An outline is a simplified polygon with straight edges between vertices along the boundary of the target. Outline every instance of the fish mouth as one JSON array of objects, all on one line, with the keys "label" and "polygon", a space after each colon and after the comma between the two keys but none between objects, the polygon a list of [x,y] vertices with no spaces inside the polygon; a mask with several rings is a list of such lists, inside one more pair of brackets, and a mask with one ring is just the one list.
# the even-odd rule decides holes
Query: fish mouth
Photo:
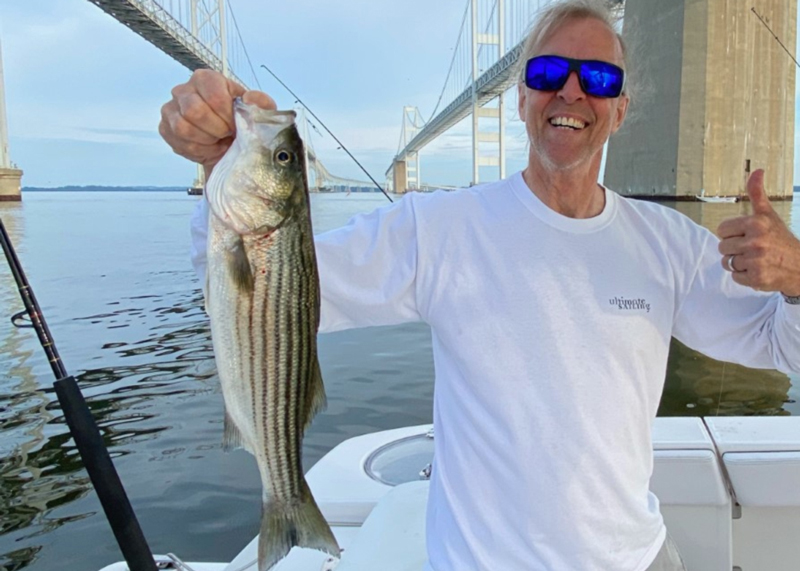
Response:
[{"label": "fish mouth", "polygon": [[267,124],[271,126],[288,126],[294,122],[297,114],[294,110],[280,110],[264,109],[252,104],[247,104],[238,96],[234,101],[234,111],[244,119],[250,128],[255,124]]}]

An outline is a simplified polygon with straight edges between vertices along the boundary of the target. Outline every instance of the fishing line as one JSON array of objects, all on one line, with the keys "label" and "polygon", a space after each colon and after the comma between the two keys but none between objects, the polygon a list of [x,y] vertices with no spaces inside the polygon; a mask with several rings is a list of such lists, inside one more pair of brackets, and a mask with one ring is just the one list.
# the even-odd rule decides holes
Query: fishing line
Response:
[{"label": "fishing line", "polygon": [[800,67],[800,63],[796,60],[794,56],[786,47],[779,38],[760,15],[757,12],[754,7],[751,7],[751,11],[757,16],[762,23],[769,31],[775,39],[791,58],[798,67]]},{"label": "fishing line", "polygon": [[723,390],[725,373],[726,364],[727,363],[723,362],[722,367],[722,372],[720,385],[720,389],[718,397],[718,404],[715,416],[719,416],[719,412],[721,407],[721,399]]},{"label": "fishing line", "polygon": [[344,145],[313,112],[280,78],[265,65],[261,64],[262,67],[269,73],[307,110],[334,139],[340,146],[354,161],[374,184],[384,195],[390,202],[394,202],[385,191],[375,180],[361,164]]}]

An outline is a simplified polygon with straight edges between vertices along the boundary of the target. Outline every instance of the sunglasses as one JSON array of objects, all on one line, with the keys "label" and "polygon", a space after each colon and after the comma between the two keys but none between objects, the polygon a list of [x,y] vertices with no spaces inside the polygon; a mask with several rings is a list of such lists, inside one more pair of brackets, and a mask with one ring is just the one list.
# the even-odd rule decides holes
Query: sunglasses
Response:
[{"label": "sunglasses", "polygon": [[553,55],[543,55],[531,58],[527,62],[525,70],[525,83],[528,88],[541,91],[556,91],[561,89],[565,84],[573,71],[577,72],[581,88],[588,95],[603,98],[615,98],[621,95],[625,81],[625,71],[612,63],[594,60],[581,60]]}]

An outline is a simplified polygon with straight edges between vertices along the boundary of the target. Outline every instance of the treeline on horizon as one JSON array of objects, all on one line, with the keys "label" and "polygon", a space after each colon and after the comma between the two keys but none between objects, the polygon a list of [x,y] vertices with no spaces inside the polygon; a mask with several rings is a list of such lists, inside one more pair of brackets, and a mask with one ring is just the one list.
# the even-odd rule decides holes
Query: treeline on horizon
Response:
[{"label": "treeline on horizon", "polygon": [[[29,187],[25,186],[21,188],[21,192],[66,191],[101,192],[175,192],[177,191],[184,192],[188,191],[186,186],[177,187],[173,186],[166,187],[150,186],[112,186],[90,185],[85,186],[69,185],[70,186],[50,187]],[[800,193],[800,186],[793,186],[793,193]]]},{"label": "treeline on horizon", "polygon": [[95,192],[99,191],[106,192],[129,192],[133,191],[166,192],[174,192],[176,191],[187,192],[187,186],[178,187],[170,186],[171,187],[148,186],[113,186],[91,185],[82,186],[76,185],[67,185],[69,186],[49,187],[34,187],[24,186],[20,189],[22,193],[29,192],[40,192],[45,191],[49,192],[56,191],[70,191]]}]

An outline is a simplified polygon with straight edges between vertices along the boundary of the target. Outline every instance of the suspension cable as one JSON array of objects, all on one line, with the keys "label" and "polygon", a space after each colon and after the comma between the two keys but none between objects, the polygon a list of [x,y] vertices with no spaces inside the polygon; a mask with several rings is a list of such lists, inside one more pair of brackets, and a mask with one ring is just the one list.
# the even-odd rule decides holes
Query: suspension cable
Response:
[{"label": "suspension cable", "polygon": [[254,78],[259,89],[263,91],[255,71],[248,52],[244,41],[241,34],[235,14],[229,0],[226,0],[229,12],[233,20],[234,26],[244,53],[252,74],[253,78]]},{"label": "suspension cable", "polygon": [[460,41],[464,30],[464,26],[469,10],[471,0],[467,0],[465,9],[459,33],[454,50],[454,53],[444,83],[443,87],[435,107],[430,117],[426,123],[430,121],[435,115],[444,96],[448,81],[451,74],[458,51]]}]

